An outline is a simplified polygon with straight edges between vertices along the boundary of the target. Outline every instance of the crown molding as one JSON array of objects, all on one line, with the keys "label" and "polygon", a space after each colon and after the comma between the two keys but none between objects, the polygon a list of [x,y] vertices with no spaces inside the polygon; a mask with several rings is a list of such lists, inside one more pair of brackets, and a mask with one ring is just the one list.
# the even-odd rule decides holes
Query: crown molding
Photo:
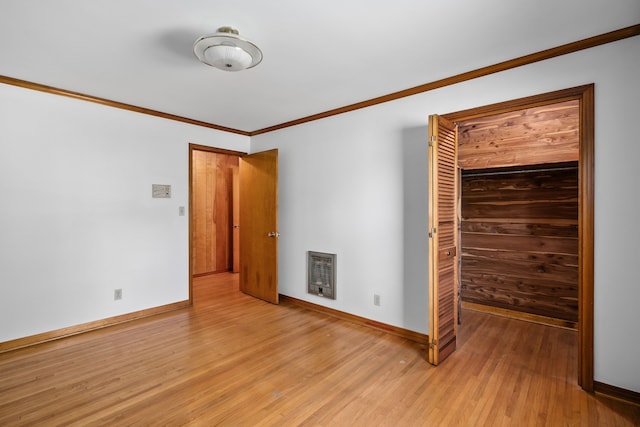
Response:
[{"label": "crown molding", "polygon": [[184,117],[146,108],[124,103],[103,98],[63,89],[0,75],[0,83],[21,87],[29,89],[95,103],[107,106],[158,117],[166,119],[209,128],[222,131],[246,136],[250,136],[249,132]]},{"label": "crown molding", "polygon": [[391,101],[459,83],[541,61],[595,47],[605,44],[640,35],[640,24],[628,27],[563,45],[492,65],[459,74],[414,87],[364,101],[301,118],[251,132],[250,136],[262,134],[301,124],[360,109]]},{"label": "crown molding", "polygon": [[414,95],[507,70],[610,43],[640,35],[640,23],[632,26],[613,31],[559,46],[452,76],[400,91],[334,109],[253,131],[244,131],[158,111],[146,108],[63,89],[0,75],[0,83],[8,84],[25,88],[96,103],[108,106],[199,126],[250,137],[345,113]]}]

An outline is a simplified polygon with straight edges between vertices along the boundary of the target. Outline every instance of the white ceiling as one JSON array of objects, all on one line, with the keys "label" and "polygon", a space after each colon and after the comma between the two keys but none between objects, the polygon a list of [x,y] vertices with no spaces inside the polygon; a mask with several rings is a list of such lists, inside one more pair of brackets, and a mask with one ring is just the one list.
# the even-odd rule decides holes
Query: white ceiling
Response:
[{"label": "white ceiling", "polygon": [[[244,131],[252,131],[406,89],[485,66],[640,23],[640,0],[288,0],[98,0],[0,0],[0,75],[134,105]],[[231,26],[263,49],[264,61],[255,68],[236,73],[220,71],[198,62],[191,49],[200,35],[212,33],[220,26]]]}]

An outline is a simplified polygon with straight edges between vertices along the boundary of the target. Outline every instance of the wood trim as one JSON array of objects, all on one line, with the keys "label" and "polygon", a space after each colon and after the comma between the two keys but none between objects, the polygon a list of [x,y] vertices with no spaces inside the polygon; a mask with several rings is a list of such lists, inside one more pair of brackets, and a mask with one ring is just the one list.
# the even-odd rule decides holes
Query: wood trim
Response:
[{"label": "wood trim", "polygon": [[231,271],[227,269],[228,270],[219,270],[207,272],[193,274],[193,276],[191,277],[196,278],[206,276],[215,275],[224,273],[228,273]]},{"label": "wood trim", "polygon": [[476,311],[515,319],[522,320],[545,325],[575,330],[577,329],[577,323],[529,313],[522,312],[496,307],[479,304],[466,301],[462,301],[461,305],[463,309]]},{"label": "wood trim", "polygon": [[2,83],[57,95],[64,96],[80,100],[87,101],[107,106],[158,117],[222,131],[246,136],[250,136],[250,132],[240,130],[184,117],[162,112],[155,110],[124,103],[103,98],[63,89],[0,75],[0,83]]},{"label": "wood trim", "polygon": [[429,341],[428,335],[393,326],[341,311],[288,296],[280,294],[280,303],[285,304],[289,303],[307,309],[321,313],[343,320],[349,321],[357,324],[386,332],[424,345],[428,345]]},{"label": "wood trim", "polygon": [[438,80],[411,88],[323,112],[253,131],[243,131],[183,117],[106,99],[0,75],[0,83],[12,85],[101,104],[113,107],[214,129],[247,136],[254,136],[360,109],[444,87],[507,70],[610,43],[640,35],[640,24],[631,26],[520,57]]},{"label": "wood trim", "polygon": [[640,24],[632,26],[584,39],[513,59],[452,76],[414,87],[331,110],[261,129],[250,132],[249,137],[333,116],[391,101],[459,83],[477,78],[542,61],[632,37],[640,35]]},{"label": "wood trim", "polygon": [[2,353],[51,341],[82,333],[104,328],[131,321],[164,313],[185,308],[191,305],[190,301],[181,301],[175,303],[164,305],[121,315],[95,321],[72,326],[21,338],[0,343],[0,353]]},{"label": "wood trim", "polygon": [[611,385],[596,381],[594,381],[594,389],[595,393],[601,394],[611,398],[622,400],[636,405],[640,405],[640,393],[631,390],[625,389]]},{"label": "wood trim", "polygon": [[578,86],[526,97],[499,103],[477,107],[452,113],[448,113],[444,116],[455,122],[468,120],[525,109],[531,108],[573,100],[580,100],[593,84]]},{"label": "wood trim", "polygon": [[190,152],[196,150],[215,153],[219,154],[223,154],[241,157],[248,155],[248,153],[244,152],[214,147],[202,145],[197,144],[189,143],[190,148]]},{"label": "wood trim", "polygon": [[194,241],[193,235],[194,229],[194,214],[193,214],[195,203],[193,193],[194,193],[193,184],[193,152],[197,146],[190,143],[188,146],[188,277],[189,299],[189,304],[193,306],[193,295],[194,253],[194,247],[193,249]]},{"label": "wood trim", "polygon": [[593,391],[594,387],[594,210],[594,203],[595,181],[594,175],[595,165],[595,146],[594,142],[595,122],[594,85],[587,86],[581,96],[580,111],[579,185],[579,250],[578,254],[579,272],[579,315],[578,355],[579,363],[578,382],[586,391]]}]

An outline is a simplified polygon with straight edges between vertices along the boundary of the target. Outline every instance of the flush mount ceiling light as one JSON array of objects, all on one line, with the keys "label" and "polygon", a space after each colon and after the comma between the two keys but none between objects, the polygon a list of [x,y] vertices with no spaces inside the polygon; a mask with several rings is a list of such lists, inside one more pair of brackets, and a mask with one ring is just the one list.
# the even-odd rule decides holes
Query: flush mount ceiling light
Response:
[{"label": "flush mount ceiling light", "polygon": [[229,27],[220,27],[215,34],[200,37],[194,44],[194,52],[196,56],[201,62],[219,69],[227,71],[238,71],[254,67],[260,63],[262,59],[262,52],[256,45],[249,41],[239,37],[239,33],[236,29]]}]

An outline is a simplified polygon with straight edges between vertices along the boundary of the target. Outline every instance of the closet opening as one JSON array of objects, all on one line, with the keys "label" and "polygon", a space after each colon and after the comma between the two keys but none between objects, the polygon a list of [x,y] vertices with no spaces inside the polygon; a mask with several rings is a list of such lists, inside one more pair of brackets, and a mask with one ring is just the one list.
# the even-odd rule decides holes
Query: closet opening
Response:
[{"label": "closet opening", "polygon": [[[434,301],[455,301],[455,308],[447,306],[443,309],[460,313],[460,306],[474,304],[497,313],[506,309],[511,316],[531,316],[535,321],[552,319],[557,325],[576,329],[578,344],[578,384],[588,391],[594,390],[594,132],[594,85],[590,84],[452,113],[430,116],[430,134],[434,125],[454,128],[457,200],[455,207],[458,247],[456,286],[446,290],[447,295],[435,294],[438,282],[430,278],[429,295],[430,310]],[[430,322],[430,339],[437,339],[442,332],[440,323]],[[430,219],[435,205],[429,203]],[[523,253],[515,253],[517,248],[524,248]],[[437,348],[440,342],[429,344]]]}]

